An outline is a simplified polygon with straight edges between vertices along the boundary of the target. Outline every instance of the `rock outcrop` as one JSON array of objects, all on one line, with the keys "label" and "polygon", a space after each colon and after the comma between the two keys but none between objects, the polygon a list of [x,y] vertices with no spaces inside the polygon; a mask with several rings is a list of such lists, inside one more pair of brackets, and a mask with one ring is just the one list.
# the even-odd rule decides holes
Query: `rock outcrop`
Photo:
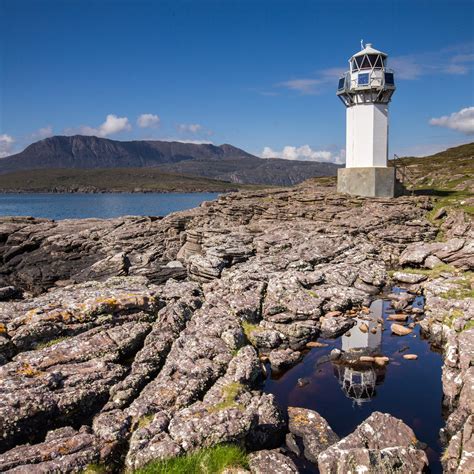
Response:
[{"label": "rock outcrop", "polygon": [[417,441],[413,431],[401,421],[389,415],[375,412],[359,426],[354,432],[319,454],[318,459],[318,467],[322,474],[338,472],[352,472],[353,470],[361,472],[376,472],[380,473],[401,472],[420,473],[424,471],[428,464],[428,460],[425,452],[417,447]]},{"label": "rock outcrop", "polygon": [[[0,300],[0,470],[15,469],[19,472],[82,470],[90,464],[109,464],[119,459],[119,468],[135,469],[154,459],[162,459],[220,443],[237,443],[256,453],[250,457],[251,472],[297,472],[298,450],[325,473],[356,461],[370,469],[377,465],[392,469],[399,465],[416,470],[426,465],[426,455],[415,445],[412,430],[387,415],[375,414],[348,437],[340,441],[321,415],[297,407],[284,414],[271,394],[262,393],[261,382],[267,370],[284,370],[299,360],[319,336],[335,337],[356,324],[362,332],[365,307],[390,280],[388,270],[399,263],[429,267],[434,258],[458,271],[470,268],[472,253],[468,225],[457,217],[446,231],[448,242],[431,242],[439,230],[425,218],[432,206],[428,198],[366,199],[336,195],[331,188],[304,187],[227,195],[193,210],[172,214],[162,219],[147,217],[53,221],[29,218],[0,218]],[[412,269],[404,268],[399,281],[426,294],[429,318],[422,322],[425,331],[448,343],[443,378],[446,405],[451,413],[444,433],[448,447],[445,463],[451,471],[469,465],[472,448],[472,357],[471,300],[459,296],[467,288],[460,275],[437,272],[437,279],[406,276]],[[394,307],[417,313],[410,296],[394,295]],[[369,442],[364,436],[371,430],[384,431],[383,437]],[[446,313],[453,326],[447,327]],[[391,429],[380,430],[383,422]]]}]

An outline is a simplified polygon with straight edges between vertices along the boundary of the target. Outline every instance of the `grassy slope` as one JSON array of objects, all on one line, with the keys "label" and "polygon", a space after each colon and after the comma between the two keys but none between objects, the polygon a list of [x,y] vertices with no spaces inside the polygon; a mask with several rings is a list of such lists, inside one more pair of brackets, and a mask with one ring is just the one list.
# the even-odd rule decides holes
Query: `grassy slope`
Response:
[{"label": "grassy slope", "polygon": [[449,149],[431,156],[418,158],[412,157],[405,157],[398,160],[406,167],[409,181],[414,189],[423,190],[423,189],[432,190],[472,193],[474,188],[474,142]]},{"label": "grassy slope", "polygon": [[417,194],[425,194],[433,196],[436,200],[436,209],[442,207],[459,207],[469,214],[474,214],[474,142],[449,149],[431,156],[419,158],[413,157],[406,157],[399,160],[405,168],[408,177],[407,188]]},{"label": "grassy slope", "polygon": [[73,192],[77,191],[90,192],[131,192],[135,191],[148,192],[191,192],[200,191],[217,192],[232,191],[242,189],[254,189],[258,186],[248,185],[242,185],[205,178],[167,173],[153,168],[116,168],[114,169],[54,169],[22,171],[0,175],[0,192]]}]

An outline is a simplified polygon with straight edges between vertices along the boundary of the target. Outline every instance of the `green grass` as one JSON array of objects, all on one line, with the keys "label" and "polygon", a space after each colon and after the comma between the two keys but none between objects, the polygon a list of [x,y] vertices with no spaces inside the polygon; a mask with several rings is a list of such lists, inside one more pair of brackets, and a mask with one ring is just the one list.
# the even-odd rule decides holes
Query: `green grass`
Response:
[{"label": "green grass", "polygon": [[153,414],[149,414],[141,417],[138,421],[138,429],[143,428],[144,428],[150,424],[152,422],[155,415]]},{"label": "green grass", "polygon": [[254,344],[253,334],[256,333],[263,331],[263,327],[262,329],[259,325],[252,324],[247,321],[242,321],[242,328],[248,340],[253,344]]},{"label": "green grass", "polygon": [[406,184],[410,191],[417,195],[427,195],[432,196],[435,206],[433,210],[427,217],[434,224],[442,224],[442,219],[434,221],[432,216],[442,207],[448,209],[462,209],[467,215],[474,216],[474,174],[472,164],[474,153],[474,143],[464,144],[430,156],[422,157],[403,157],[388,164],[403,168],[408,178]]},{"label": "green grass", "polygon": [[89,464],[82,472],[82,474],[105,474],[111,471],[106,468],[106,467],[100,464],[94,463],[93,464]]},{"label": "green grass", "polygon": [[138,474],[218,474],[227,468],[236,467],[248,468],[248,461],[246,452],[240,447],[233,445],[220,445],[211,448],[207,448],[182,456],[165,460],[155,461],[135,471]]},{"label": "green grass", "polygon": [[474,320],[471,320],[464,326],[463,331],[469,330],[474,328]]},{"label": "green grass", "polygon": [[453,309],[450,313],[446,313],[443,318],[443,324],[449,327],[450,328],[452,328],[455,321],[457,319],[463,316],[464,315],[463,311],[462,311],[458,309]]},{"label": "green grass", "polygon": [[223,394],[223,400],[219,403],[212,407],[209,411],[211,412],[215,412],[229,408],[233,407],[243,409],[244,407],[236,402],[237,397],[241,393],[243,389],[243,385],[237,382],[232,382],[225,386],[224,386],[222,390]]},{"label": "green grass", "polygon": [[62,336],[64,337],[59,337],[54,339],[37,344],[36,349],[38,350],[53,346],[54,345],[63,341],[69,338],[68,336]]},{"label": "green grass", "polygon": [[396,272],[409,273],[424,275],[430,278],[437,278],[443,273],[452,273],[456,274],[460,271],[451,265],[445,264],[440,264],[432,269],[428,269],[412,268],[408,267],[397,270],[391,270],[387,273],[392,277]]},{"label": "green grass", "polygon": [[452,283],[458,285],[458,288],[453,288],[439,295],[443,298],[448,299],[457,299],[474,298],[474,273],[470,271],[466,271],[461,274],[459,279],[452,281]]}]

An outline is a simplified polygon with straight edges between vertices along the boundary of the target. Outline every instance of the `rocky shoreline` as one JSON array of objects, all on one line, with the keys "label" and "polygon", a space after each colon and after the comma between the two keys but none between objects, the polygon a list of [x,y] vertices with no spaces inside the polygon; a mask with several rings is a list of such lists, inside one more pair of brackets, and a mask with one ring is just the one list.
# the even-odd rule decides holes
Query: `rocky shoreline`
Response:
[{"label": "rocky shoreline", "polygon": [[[236,443],[248,449],[250,472],[299,472],[295,449],[322,472],[344,472],[357,465],[371,472],[423,472],[429,460],[410,427],[392,416],[375,412],[349,436],[340,440],[320,414],[296,407],[283,412],[272,395],[261,392],[261,382],[267,369],[261,360],[270,360],[272,368],[283,369],[297,362],[307,344],[342,333],[382,290],[393,281],[426,297],[426,317],[418,323],[444,350],[443,403],[448,416],[442,435],[446,448],[442,461],[445,472],[469,472],[474,469],[473,404],[474,307],[471,271],[474,265],[474,229],[468,215],[457,209],[428,216],[434,206],[428,197],[403,197],[395,199],[365,199],[336,195],[333,188],[304,185],[291,189],[278,189],[225,195],[198,208],[165,216],[53,221],[29,218],[0,218],[0,372],[0,470],[8,472],[77,472],[97,463],[112,471],[140,468],[152,460],[176,456],[221,443]],[[411,312],[411,299],[397,301],[400,311]]]}]

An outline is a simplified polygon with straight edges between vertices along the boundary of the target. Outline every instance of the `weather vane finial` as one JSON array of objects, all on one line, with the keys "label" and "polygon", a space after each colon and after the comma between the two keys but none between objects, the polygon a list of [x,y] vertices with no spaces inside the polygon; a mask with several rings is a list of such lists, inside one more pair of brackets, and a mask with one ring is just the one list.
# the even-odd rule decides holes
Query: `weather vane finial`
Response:
[{"label": "weather vane finial", "polygon": [[361,50],[365,49],[364,48],[363,39],[360,40]]}]

